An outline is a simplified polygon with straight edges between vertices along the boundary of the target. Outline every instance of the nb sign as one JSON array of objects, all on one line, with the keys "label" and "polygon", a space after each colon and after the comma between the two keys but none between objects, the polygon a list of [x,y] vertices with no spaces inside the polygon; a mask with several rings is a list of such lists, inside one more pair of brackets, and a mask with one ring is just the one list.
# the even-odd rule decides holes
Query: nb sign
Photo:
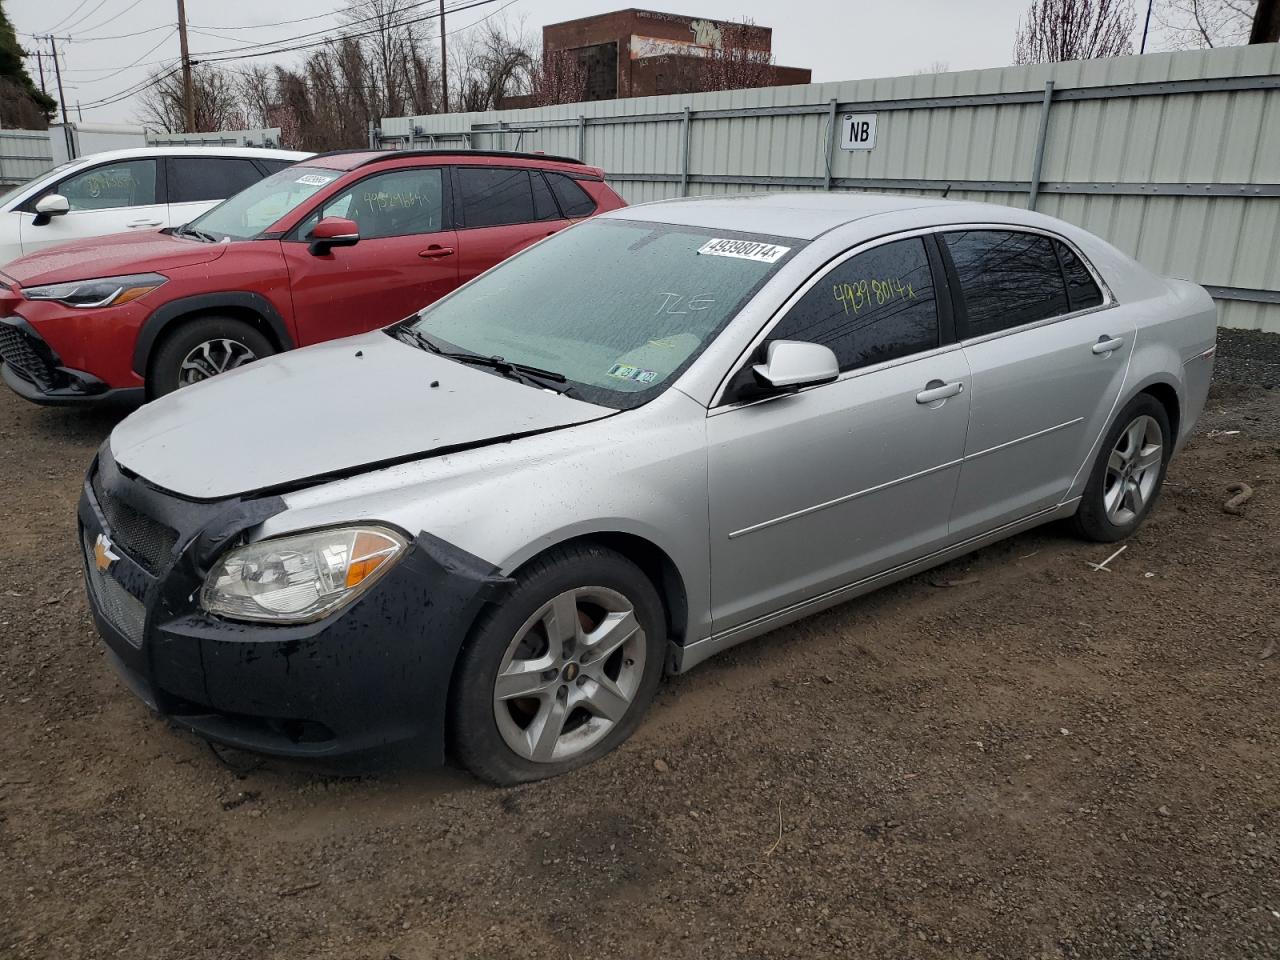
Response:
[{"label": "nb sign", "polygon": [[876,114],[843,114],[840,147],[845,150],[869,150],[874,148],[876,140]]}]

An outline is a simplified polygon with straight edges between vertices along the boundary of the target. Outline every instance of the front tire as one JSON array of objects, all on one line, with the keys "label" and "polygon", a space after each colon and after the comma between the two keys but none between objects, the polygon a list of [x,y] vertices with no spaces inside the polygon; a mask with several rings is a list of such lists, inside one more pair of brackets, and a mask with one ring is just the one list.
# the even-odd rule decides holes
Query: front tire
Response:
[{"label": "front tire", "polygon": [[165,338],[155,353],[148,384],[151,397],[158,397],[275,353],[274,346],[262,332],[247,322],[229,317],[207,316],[182,323]]},{"label": "front tire", "polygon": [[1149,394],[1139,394],[1120,412],[1104,439],[1073,521],[1074,529],[1080,537],[1100,542],[1113,542],[1129,536],[1140,526],[1152,509],[1162,487],[1174,442],[1167,412],[1163,404]]},{"label": "front tire", "polygon": [[450,740],[456,760],[477,776],[501,786],[552,777],[595,761],[628,738],[638,725],[661,680],[666,642],[663,604],[651,582],[635,564],[613,551],[590,544],[557,549],[523,569],[510,596],[481,615],[458,660],[449,703]]}]

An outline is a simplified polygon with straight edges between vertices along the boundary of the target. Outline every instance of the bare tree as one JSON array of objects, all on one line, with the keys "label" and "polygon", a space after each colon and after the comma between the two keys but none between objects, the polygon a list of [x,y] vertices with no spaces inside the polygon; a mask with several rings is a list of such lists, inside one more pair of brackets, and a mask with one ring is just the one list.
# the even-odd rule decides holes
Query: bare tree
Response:
[{"label": "bare tree", "polygon": [[535,106],[544,106],[580,102],[586,99],[587,70],[581,56],[574,50],[562,51],[552,51],[536,62],[531,72],[530,91]]},{"label": "bare tree", "polygon": [[478,35],[469,35],[460,43],[450,45],[450,89],[456,92],[452,107],[463,112],[494,109],[505,98],[531,92],[537,67],[532,43],[502,22],[489,21]]},{"label": "bare tree", "polygon": [[1024,20],[1020,20],[1014,48],[1015,64],[1058,62],[1123,55],[1133,52],[1132,39],[1136,18],[1130,0],[1032,0]]},{"label": "bare tree", "polygon": [[935,60],[926,66],[913,71],[913,75],[930,75],[943,73],[947,72],[951,69],[948,61]]},{"label": "bare tree", "polygon": [[[247,123],[239,92],[233,79],[210,65],[198,65],[192,71],[192,93],[194,102],[195,132],[207,132],[245,128]],[[186,130],[182,78],[176,71],[154,73],[151,86],[139,95],[140,107],[139,118],[143,125],[165,132],[182,132]]]},{"label": "bare tree", "polygon": [[1250,30],[1258,9],[1258,0],[1163,0],[1155,6],[1155,18],[1160,26],[1166,45],[1174,49],[1197,49],[1239,45],[1249,42]]},{"label": "bare tree", "polygon": [[708,91],[756,88],[774,85],[776,74],[773,55],[768,51],[749,46],[754,26],[753,20],[745,19],[740,22],[728,22],[720,25],[720,44],[710,49],[696,68],[696,91]]}]

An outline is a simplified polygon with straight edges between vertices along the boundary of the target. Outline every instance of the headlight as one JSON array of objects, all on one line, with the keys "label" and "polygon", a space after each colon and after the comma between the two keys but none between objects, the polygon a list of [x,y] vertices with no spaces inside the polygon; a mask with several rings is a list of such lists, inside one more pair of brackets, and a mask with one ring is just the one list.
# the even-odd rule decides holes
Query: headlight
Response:
[{"label": "headlight", "polygon": [[123,304],[138,299],[166,282],[166,277],[153,273],[141,274],[76,281],[24,288],[22,292],[28,300],[49,300],[61,302],[74,307],[89,308]]},{"label": "headlight", "polygon": [[257,542],[227,552],[208,575],[201,593],[201,604],[206,611],[239,620],[296,623],[313,621],[354,600],[392,566],[408,544],[397,532],[381,527],[355,526],[327,529]]}]

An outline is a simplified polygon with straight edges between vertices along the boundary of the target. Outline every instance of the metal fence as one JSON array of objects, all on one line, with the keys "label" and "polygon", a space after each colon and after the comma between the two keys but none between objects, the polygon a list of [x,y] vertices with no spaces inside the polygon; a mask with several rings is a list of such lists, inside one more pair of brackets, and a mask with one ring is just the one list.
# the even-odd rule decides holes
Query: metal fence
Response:
[{"label": "metal fence", "polygon": [[14,129],[0,129],[0,185],[13,185],[20,184],[48,170],[52,165],[52,156],[48,131],[37,131]]},{"label": "metal fence", "polygon": [[[54,153],[51,144],[50,136],[65,136],[64,130],[60,127],[53,130],[34,131],[11,129],[0,129],[0,185],[18,185],[48,171],[54,165]],[[268,128],[240,131],[223,131],[211,133],[183,134],[156,133],[137,127],[136,143],[120,143],[131,146],[244,146],[275,147],[280,143],[281,128]]]},{"label": "metal fence", "polygon": [[1280,44],[694,95],[640,98],[501,112],[389,118],[370,134],[374,145],[535,150],[577,157],[604,168],[611,183],[632,203],[684,195],[736,193],[759,190],[868,190],[930,194],[1033,207],[1096,232],[1160,273],[1191,278],[1207,286],[1219,302],[1222,325],[1280,331]]},{"label": "metal fence", "polygon": [[146,144],[152,146],[228,146],[273,148],[280,146],[281,128],[260,128],[260,129],[187,134],[181,133],[162,133],[151,131],[146,132]]}]

